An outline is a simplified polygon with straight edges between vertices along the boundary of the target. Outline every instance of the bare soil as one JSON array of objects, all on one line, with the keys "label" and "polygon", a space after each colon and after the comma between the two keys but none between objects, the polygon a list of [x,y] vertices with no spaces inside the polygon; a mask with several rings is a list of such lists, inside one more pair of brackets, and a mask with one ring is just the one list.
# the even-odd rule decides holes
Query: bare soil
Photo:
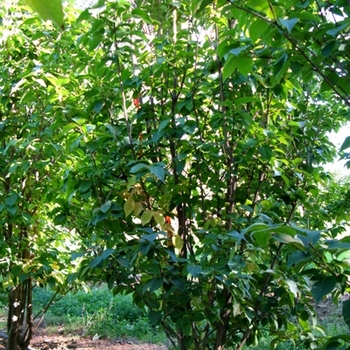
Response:
[{"label": "bare soil", "polygon": [[[97,339],[95,340],[90,337],[84,337],[77,335],[67,335],[47,334],[44,328],[38,328],[34,335],[28,350],[60,350],[75,349],[80,350],[84,349],[93,350],[93,349],[104,350],[167,350],[166,346],[162,344],[154,344],[135,342],[118,339],[113,340],[109,339]],[[7,342],[6,338],[0,338],[0,350],[6,350]]]}]

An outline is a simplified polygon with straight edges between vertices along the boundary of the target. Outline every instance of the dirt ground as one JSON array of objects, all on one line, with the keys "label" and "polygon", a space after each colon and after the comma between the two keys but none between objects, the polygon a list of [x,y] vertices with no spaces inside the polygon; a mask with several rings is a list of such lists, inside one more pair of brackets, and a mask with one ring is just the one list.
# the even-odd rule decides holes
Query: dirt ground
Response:
[{"label": "dirt ground", "polygon": [[[114,340],[108,339],[94,339],[91,337],[86,337],[76,334],[72,335],[54,334],[48,333],[45,328],[36,328],[32,341],[28,350],[66,350],[70,349],[85,350],[92,350],[96,349],[101,350],[167,350],[167,346],[162,344],[155,344],[135,342],[118,339]],[[345,325],[341,315],[341,304],[337,306],[334,305],[331,300],[327,299],[316,306],[319,318],[321,322],[328,319],[331,315],[336,318],[337,324],[341,323]],[[1,336],[5,334],[0,330],[0,350],[6,350],[6,339]],[[348,295],[345,300],[349,299]]]},{"label": "dirt ground", "polygon": [[[120,340],[98,339],[94,340],[90,337],[83,337],[76,335],[64,335],[46,334],[45,329],[38,329],[34,335],[28,350],[61,350],[74,349],[81,350],[79,349],[91,350],[95,349],[102,350],[150,350],[166,350],[166,345],[156,344],[140,343]],[[6,338],[0,338],[0,350],[6,350]]]}]

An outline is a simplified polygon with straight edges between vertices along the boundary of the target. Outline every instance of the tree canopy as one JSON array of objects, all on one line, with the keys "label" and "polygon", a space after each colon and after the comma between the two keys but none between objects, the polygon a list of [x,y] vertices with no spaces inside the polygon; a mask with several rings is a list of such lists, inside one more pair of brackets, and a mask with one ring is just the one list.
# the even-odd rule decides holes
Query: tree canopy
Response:
[{"label": "tree canopy", "polygon": [[[349,237],[341,237],[349,214],[347,183],[336,183],[321,166],[337,157],[336,149],[327,138],[327,132],[339,129],[349,118],[349,3],[345,1],[237,1],[101,0],[94,7],[78,12],[65,7],[64,31],[42,23],[22,6],[1,6],[0,145],[0,221],[1,278],[1,286],[9,292],[9,349],[26,349],[31,338],[32,316],[29,308],[32,285],[48,285],[60,292],[86,281],[106,282],[113,293],[132,293],[135,304],[148,310],[150,322],[161,325],[171,341],[180,349],[219,349],[256,344],[265,332],[272,336],[272,347],[286,340],[312,348],[342,347],[350,338],[347,334],[328,338],[316,322],[315,304],[330,294],[335,302],[348,288],[349,262],[345,253],[349,248]],[[343,305],[344,320],[349,324],[350,304],[346,301]],[[42,1],[26,2],[42,6]]]}]

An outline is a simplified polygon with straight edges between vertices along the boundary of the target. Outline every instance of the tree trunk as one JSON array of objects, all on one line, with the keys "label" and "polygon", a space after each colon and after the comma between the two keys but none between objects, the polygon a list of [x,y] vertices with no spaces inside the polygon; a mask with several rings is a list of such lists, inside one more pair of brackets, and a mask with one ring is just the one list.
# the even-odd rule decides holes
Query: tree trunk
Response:
[{"label": "tree trunk", "polygon": [[221,321],[217,322],[216,329],[216,338],[215,349],[217,350],[221,350],[225,348],[226,342],[227,337],[226,336],[228,330],[229,320],[231,312],[231,308],[230,304],[232,303],[232,296],[230,292],[226,287],[224,291],[226,298],[226,305],[221,309],[220,316],[220,320]]},{"label": "tree trunk", "polygon": [[7,324],[8,338],[8,350],[25,350],[28,348],[32,335],[32,330],[33,326],[32,319],[32,292],[31,279],[29,278],[15,287],[13,287],[9,293],[9,308]]}]

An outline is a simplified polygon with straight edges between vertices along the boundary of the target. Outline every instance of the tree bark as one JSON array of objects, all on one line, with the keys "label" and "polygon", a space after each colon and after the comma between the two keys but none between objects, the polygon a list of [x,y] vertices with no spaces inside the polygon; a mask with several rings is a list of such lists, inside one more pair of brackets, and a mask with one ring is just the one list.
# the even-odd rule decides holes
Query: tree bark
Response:
[{"label": "tree bark", "polygon": [[32,292],[31,279],[29,278],[15,287],[13,287],[9,293],[9,308],[7,324],[8,338],[8,343],[7,350],[26,350],[29,346],[32,335],[33,328],[32,317]]}]

